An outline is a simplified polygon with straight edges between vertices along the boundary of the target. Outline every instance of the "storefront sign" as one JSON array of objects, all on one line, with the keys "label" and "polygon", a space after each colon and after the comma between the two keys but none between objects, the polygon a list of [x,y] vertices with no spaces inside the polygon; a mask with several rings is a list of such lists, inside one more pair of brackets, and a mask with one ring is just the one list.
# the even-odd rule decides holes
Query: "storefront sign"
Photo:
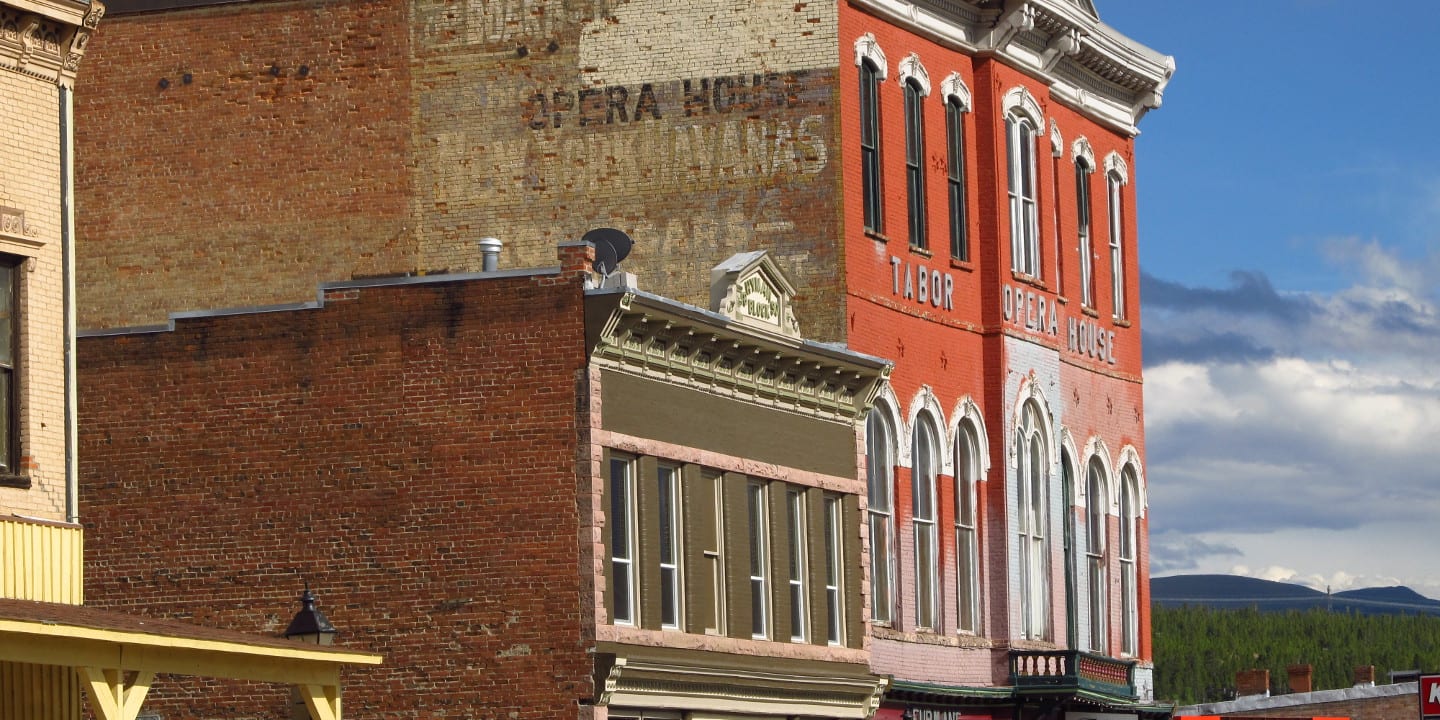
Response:
[{"label": "storefront sign", "polygon": [[1424,720],[1432,720],[1440,717],[1440,674],[1433,674],[1429,675],[1420,675],[1418,682],[1418,690],[1420,709],[1420,717]]}]

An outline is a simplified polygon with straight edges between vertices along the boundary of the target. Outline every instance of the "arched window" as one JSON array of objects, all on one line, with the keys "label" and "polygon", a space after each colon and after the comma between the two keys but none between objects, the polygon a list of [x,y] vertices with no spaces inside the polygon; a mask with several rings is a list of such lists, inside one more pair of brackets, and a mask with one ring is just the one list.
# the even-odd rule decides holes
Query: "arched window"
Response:
[{"label": "arched window", "polygon": [[869,534],[870,542],[872,620],[882,623],[891,623],[893,616],[893,498],[895,455],[894,431],[886,413],[878,406],[869,412],[866,425]]},{"label": "arched window", "polygon": [[1078,504],[1075,494],[1075,470],[1070,451],[1062,441],[1060,456],[1061,485],[1063,497],[1061,507],[1065,509],[1063,516],[1063,549],[1065,574],[1064,581],[1067,643],[1071,649],[1077,649],[1078,636],[1076,586],[1078,574],[1076,555],[1077,549],[1077,533],[1074,509]]},{"label": "arched window", "polygon": [[978,574],[977,502],[977,484],[981,468],[976,428],[968,420],[960,422],[955,445],[955,518],[957,605],[956,629],[961,632],[978,633],[979,601]]},{"label": "arched window", "polygon": [[928,248],[925,208],[925,186],[924,181],[925,159],[923,128],[923,98],[927,94],[918,79],[912,77],[904,81],[904,109],[906,156],[906,168],[910,246],[922,250]]},{"label": "arched window", "polygon": [[917,417],[913,437],[912,460],[912,522],[914,535],[915,571],[916,623],[917,628],[937,630],[939,626],[937,612],[938,560],[936,489],[940,461],[938,436],[934,422],[929,415],[923,413]]},{"label": "arched window", "polygon": [[1092,458],[1088,468],[1086,486],[1086,548],[1088,579],[1087,597],[1089,608],[1089,648],[1092,652],[1103,653],[1108,652],[1108,613],[1106,560],[1104,555],[1107,529],[1106,523],[1108,498],[1104,465],[1099,458]]},{"label": "arched window", "polygon": [[1025,405],[1016,440],[1019,521],[1018,527],[1020,586],[1022,618],[1022,638],[1043,639],[1048,633],[1048,554],[1047,550],[1048,456],[1045,433],[1039,409],[1033,402]]},{"label": "arched window", "polygon": [[864,230],[875,233],[883,233],[883,208],[881,184],[879,86],[885,74],[872,57],[864,57],[859,62],[859,85],[862,205]]},{"label": "arched window", "polygon": [[1012,270],[1037,278],[1041,277],[1040,247],[1037,204],[1038,184],[1036,167],[1037,137],[1045,129],[1038,103],[1024,87],[1016,87],[1006,93],[1002,101],[1005,113],[1008,188],[1012,260]]},{"label": "arched window", "polygon": [[1090,180],[1095,168],[1093,153],[1087,140],[1079,138],[1074,145],[1078,246],[1082,307],[1094,308],[1093,267],[1094,255],[1092,233]]},{"label": "arched window", "polygon": [[1038,218],[1036,202],[1035,135],[1036,129],[1029,119],[1012,113],[1006,116],[1008,173],[1008,186],[1012,255],[1012,270],[1035,277],[1040,276]]},{"label": "arched window", "polygon": [[1123,188],[1128,182],[1128,172],[1124,162],[1115,152],[1106,157],[1110,255],[1113,307],[1113,316],[1117,319],[1124,319],[1127,314],[1125,268],[1123,249],[1123,226],[1124,222],[1123,201]]},{"label": "arched window", "polygon": [[947,182],[949,206],[951,254],[953,260],[967,262],[971,259],[968,246],[968,217],[965,186],[965,147],[963,117],[968,108],[959,95],[953,94],[946,97]]},{"label": "arched window", "polygon": [[1125,656],[1135,657],[1139,651],[1138,586],[1137,565],[1138,484],[1133,467],[1127,465],[1121,475],[1119,518],[1120,526],[1118,554],[1121,576],[1120,580],[1122,635],[1121,653]]}]

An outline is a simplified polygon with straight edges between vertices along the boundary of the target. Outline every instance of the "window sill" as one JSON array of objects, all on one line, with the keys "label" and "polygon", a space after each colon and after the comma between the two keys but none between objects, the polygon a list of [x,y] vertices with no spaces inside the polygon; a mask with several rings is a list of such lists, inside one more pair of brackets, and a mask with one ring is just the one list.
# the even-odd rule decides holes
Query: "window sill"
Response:
[{"label": "window sill", "polygon": [[1068,305],[1069,302],[1067,297],[1063,295],[1057,295],[1054,299],[1056,303],[1063,305]]},{"label": "window sill", "polygon": [[1048,286],[1044,283],[1043,279],[1023,273],[1023,272],[1012,270],[1012,279],[1017,282],[1031,286],[1041,290],[1049,290]]},{"label": "window sill", "polygon": [[888,244],[889,238],[883,232],[867,229],[862,232],[867,237]]},{"label": "window sill", "polygon": [[909,245],[909,249],[912,254],[919,255],[928,259],[933,257],[933,253],[929,249],[912,244]]},{"label": "window sill", "polygon": [[1082,306],[1082,314],[1094,318],[1098,319],[1099,315],[1098,311],[1091,307],[1087,306]]},{"label": "window sill", "polygon": [[951,259],[950,264],[951,268],[966,272],[974,272],[975,268],[974,264],[969,261]]},{"label": "window sill", "polygon": [[1113,324],[1119,327],[1127,328],[1131,327],[1131,323],[1127,319],[1119,317],[1115,317],[1113,320]]},{"label": "window sill", "polygon": [[20,475],[0,474],[0,487],[23,489],[29,490],[32,486],[32,479],[28,476]]}]

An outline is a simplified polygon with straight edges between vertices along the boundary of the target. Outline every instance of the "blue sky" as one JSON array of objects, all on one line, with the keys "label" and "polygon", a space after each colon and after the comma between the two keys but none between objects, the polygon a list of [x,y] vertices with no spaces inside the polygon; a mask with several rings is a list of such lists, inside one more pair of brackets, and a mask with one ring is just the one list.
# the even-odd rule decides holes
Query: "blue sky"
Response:
[{"label": "blue sky", "polygon": [[1178,62],[1162,106],[1141,120],[1134,173],[1137,184],[1146,365],[1147,469],[1154,574],[1231,572],[1338,589],[1403,583],[1433,598],[1440,593],[1440,402],[1440,143],[1429,126],[1440,116],[1433,34],[1440,25],[1440,2],[1412,0],[1367,4],[1329,0],[1095,0],[1103,21]]}]

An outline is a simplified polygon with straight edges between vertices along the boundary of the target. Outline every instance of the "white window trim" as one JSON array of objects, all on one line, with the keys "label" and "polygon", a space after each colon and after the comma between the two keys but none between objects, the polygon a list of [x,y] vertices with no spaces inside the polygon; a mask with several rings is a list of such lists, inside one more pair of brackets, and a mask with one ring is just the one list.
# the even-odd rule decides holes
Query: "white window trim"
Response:
[{"label": "white window trim", "polygon": [[[826,624],[827,644],[831,646],[843,646],[846,638],[844,576],[843,548],[844,514],[841,497],[833,495],[825,495],[822,499],[822,508],[824,513],[826,565],[825,585],[826,595]],[[832,626],[835,630],[834,637],[830,636]],[[833,569],[833,579],[828,571]]]},{"label": "white window trim", "polygon": [[[933,475],[924,479],[912,465],[912,503],[919,498],[918,492],[922,490],[928,494],[930,516],[923,520],[912,510],[912,530],[915,603],[915,628],[933,631],[939,631],[941,610],[939,598],[940,576],[938,526],[938,483],[940,475],[945,474],[941,469],[943,453],[940,446],[939,425],[936,417],[926,413],[916,418],[912,439],[914,443],[927,442]],[[923,541],[928,546],[929,568],[922,568],[920,549]],[[920,610],[922,601],[928,601],[929,622],[922,622]],[[929,579],[928,598],[923,597],[920,582],[923,575]],[[922,425],[929,425],[929,431],[922,431]],[[922,537],[928,528],[928,539]],[[926,486],[920,487],[922,480]]]},{"label": "white window trim", "polygon": [[[810,570],[808,559],[806,502],[804,488],[792,487],[786,489],[787,537],[787,558],[789,562],[788,590],[792,605],[792,621],[796,618],[798,609],[798,628],[792,623],[790,638],[792,642],[806,642],[809,637],[808,627],[810,619],[807,577]],[[800,603],[794,603],[798,593]]]},{"label": "white window trim", "polygon": [[[1094,272],[1093,201],[1093,194],[1090,190],[1091,181],[1087,179],[1085,188],[1086,192],[1086,225],[1080,225],[1077,218],[1077,252],[1080,260],[1081,300],[1082,308],[1095,308]],[[1093,175],[1097,167],[1091,145],[1085,137],[1081,136],[1072,144],[1072,156],[1075,166],[1088,175]]]},{"label": "white window trim", "polygon": [[[758,512],[754,524],[747,528],[747,534],[751,544],[752,571],[754,570],[753,561],[758,560],[759,574],[750,573],[752,599],[757,582],[760,589],[760,604],[757,609],[752,602],[752,639],[769,639],[772,633],[770,591],[770,576],[772,571],[770,559],[770,526],[769,489],[765,483],[749,482],[746,487],[747,505],[758,495]],[[758,611],[760,619],[761,633],[754,633],[754,614]],[[747,524],[752,521],[747,516]]]},{"label": "white window trim", "polygon": [[680,630],[684,622],[684,600],[682,566],[683,551],[682,542],[685,532],[682,522],[683,514],[681,510],[682,495],[680,467],[660,463],[657,467],[657,492],[667,492],[658,488],[660,478],[668,474],[669,510],[671,533],[670,551],[672,563],[659,562],[661,579],[660,587],[655,590],[663,593],[664,585],[663,577],[667,570],[672,574],[671,600],[675,613],[674,623],[665,623],[662,611],[661,628],[668,630]]},{"label": "white window trim", "polygon": [[[1011,438],[1008,450],[1014,482],[1012,495],[1016,500],[1015,510],[1017,514],[1025,512],[1020,485],[1028,480],[1023,476],[1024,462],[1021,458],[1021,447],[1027,406],[1034,405],[1038,416],[1037,427],[1042,443],[1047,510],[1051,501],[1049,493],[1057,475],[1059,452],[1052,428],[1053,418],[1045,393],[1035,378],[1027,378],[1022,381],[1016,398],[1010,430]],[[1034,597],[1042,602],[1039,609],[1031,607],[1031,596],[1025,593],[1030,581],[1019,572],[1011,575],[1011,582],[1021,600],[1018,625],[1011,624],[1020,637],[1044,638],[1050,635],[1050,614],[1048,550],[1040,554],[1046,564],[1039,576],[1042,587],[1032,588]],[[1013,520],[1011,538],[1022,545],[1016,552],[1024,552],[1024,539],[1018,531],[1022,518],[1017,515]],[[1039,614],[1041,621],[1038,628],[1030,628],[1031,618],[1026,609]],[[1053,535],[1046,527],[1046,548],[1053,542]],[[1050,520],[1048,514],[1042,521],[1048,524]]]},{"label": "white window trim", "polygon": [[952,98],[958,101],[963,112],[972,112],[972,93],[958,72],[952,71],[941,81],[941,95],[947,102]]},{"label": "white window trim", "polygon": [[858,68],[867,58],[876,67],[878,80],[882,82],[886,80],[888,75],[888,64],[884,53],[872,33],[865,33],[854,42],[855,59],[854,63]]},{"label": "white window trim", "polygon": [[[1117,558],[1121,574],[1121,591],[1122,625],[1120,655],[1124,657],[1135,657],[1140,653],[1139,619],[1140,614],[1138,589],[1140,548],[1139,521],[1142,516],[1138,473],[1133,466],[1126,464],[1121,467],[1118,483],[1118,504],[1121,540],[1117,549]],[[1130,536],[1130,557],[1124,554],[1126,533]],[[1130,513],[1125,513],[1126,497],[1130,502]]]},{"label": "white window trim", "polygon": [[[1040,197],[1038,159],[1038,138],[1044,135],[1046,124],[1038,103],[1025,87],[1016,87],[1007,92],[1001,101],[1006,123],[1007,163],[1006,167],[1010,228],[1011,270],[1038,279],[1043,277],[1043,264],[1039,255],[1042,242],[1039,219]],[[1013,164],[1022,162],[1023,153],[1019,152],[1018,129],[1022,123],[1028,123],[1033,130],[1030,151],[1030,168],[1018,167]],[[1009,177],[1023,177],[1028,170],[1033,197],[1026,198],[1018,187],[1009,187]],[[1028,226],[1033,235],[1033,247],[1018,230]],[[1023,260],[1026,248],[1032,251],[1034,264],[1028,266]],[[1018,210],[1020,217],[1015,217]]]},{"label": "white window trim", "polygon": [[1112,307],[1112,316],[1117,320],[1122,320],[1128,317],[1129,305],[1127,299],[1128,285],[1126,281],[1126,267],[1124,247],[1124,188],[1126,183],[1124,176],[1112,170],[1106,170],[1106,194],[1108,237],[1110,253],[1110,260]]},{"label": "white window trim", "polygon": [[931,84],[928,72],[921,61],[917,53],[912,52],[900,61],[897,67],[897,81],[903,87],[913,79],[921,92],[921,97],[928,97],[931,93]]},{"label": "white window trim", "polygon": [[[877,560],[874,550],[874,537],[870,543],[870,577],[868,588],[871,595],[871,621],[881,625],[892,625],[895,621],[895,570],[897,562],[895,548],[894,468],[901,464],[899,435],[903,434],[903,428],[894,410],[898,406],[890,386],[884,385],[872,409],[886,432],[890,463],[884,474],[887,479],[885,493],[889,506],[888,510],[881,512],[873,511],[868,504],[869,482],[869,459],[868,414],[867,419],[867,493],[866,522],[867,532],[874,529],[874,517],[883,517],[886,554],[882,559],[887,573],[887,581],[882,588],[877,588],[874,567]],[[883,608],[885,612],[885,619],[877,618],[877,612]],[[884,591],[884,597],[875,597],[877,590]]]},{"label": "white window trim", "polygon": [[[625,503],[627,514],[625,531],[628,554],[624,559],[617,558],[612,542],[610,555],[612,584],[616,582],[614,569],[617,564],[626,566],[628,570],[623,589],[628,599],[629,617],[621,619],[618,614],[610,619],[614,625],[638,626],[640,605],[636,557],[638,548],[636,480],[636,460],[627,456],[613,456],[610,462],[610,485],[611,501],[607,511],[614,507],[616,486],[615,470],[618,465],[625,469],[624,485],[626,493]],[[614,517],[607,517],[607,524],[611,524],[607,531],[613,533]],[[612,596],[611,608],[617,606]],[[617,592],[620,587],[612,587],[612,592]]]}]

